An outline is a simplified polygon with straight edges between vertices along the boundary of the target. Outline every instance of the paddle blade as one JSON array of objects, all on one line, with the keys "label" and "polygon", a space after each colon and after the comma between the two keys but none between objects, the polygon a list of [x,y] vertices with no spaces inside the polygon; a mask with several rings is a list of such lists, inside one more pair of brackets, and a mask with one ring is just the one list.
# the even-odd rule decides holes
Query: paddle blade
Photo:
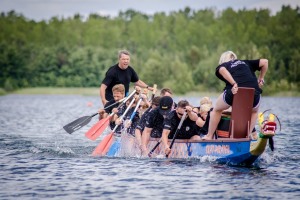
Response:
[{"label": "paddle blade", "polygon": [[81,128],[86,125],[91,121],[92,116],[83,116],[64,126],[63,127],[63,128],[66,132],[70,134]]},{"label": "paddle blade", "polygon": [[105,136],[104,138],[94,150],[92,153],[92,156],[101,156],[105,155],[105,150],[106,150],[108,145],[111,145],[113,138],[113,132],[111,132],[111,133]]},{"label": "paddle blade", "polygon": [[93,126],[93,127],[84,135],[88,138],[92,140],[96,140],[103,132],[107,127],[109,124],[110,117],[108,117],[103,119],[102,119]]},{"label": "paddle blade", "polygon": [[103,156],[106,155],[110,148],[114,140],[114,134],[112,134],[112,136],[110,140],[109,140],[102,153]]}]

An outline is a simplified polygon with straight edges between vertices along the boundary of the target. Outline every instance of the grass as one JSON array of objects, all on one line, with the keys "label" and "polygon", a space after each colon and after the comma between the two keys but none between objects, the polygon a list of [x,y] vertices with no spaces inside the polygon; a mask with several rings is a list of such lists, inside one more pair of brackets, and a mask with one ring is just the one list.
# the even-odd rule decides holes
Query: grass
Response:
[{"label": "grass", "polygon": [[26,88],[14,91],[13,94],[33,94],[31,95],[38,94],[42,94],[55,95],[59,94],[64,95],[75,95],[94,96],[98,96],[99,94],[99,88],[72,88],[74,87],[66,88],[62,88],[44,87],[38,87],[36,88]]},{"label": "grass", "polygon": [[[99,96],[99,88],[97,87],[83,88],[73,88],[75,87],[68,88],[64,88],[44,87],[38,87],[34,88],[26,88],[18,90],[11,92],[6,92],[4,89],[0,88],[0,95],[11,94],[26,94],[33,95],[38,94],[57,95],[73,95],[94,96]],[[189,96],[194,97],[203,96],[216,97],[220,95],[220,92],[202,91],[200,92],[196,91],[192,91],[185,94],[173,94],[176,96]],[[283,92],[277,93],[269,96],[286,97],[300,97],[300,92],[296,91],[285,91]],[[156,95],[158,95],[160,91],[157,91]],[[267,95],[262,94],[266,97]]]},{"label": "grass", "polygon": [[[18,90],[11,92],[11,94],[27,94],[31,95],[40,94],[55,95],[59,94],[68,95],[75,95],[94,96],[99,96],[99,88],[94,87],[90,88],[64,88],[44,87],[37,87],[35,88],[26,88]],[[210,97],[219,95],[219,93],[213,92],[199,92],[193,91],[195,92],[189,92],[183,95],[184,94],[180,94],[176,95],[175,93],[175,96],[210,96]],[[156,93],[157,96],[159,93],[159,89]],[[132,87],[131,90],[133,89]]]}]

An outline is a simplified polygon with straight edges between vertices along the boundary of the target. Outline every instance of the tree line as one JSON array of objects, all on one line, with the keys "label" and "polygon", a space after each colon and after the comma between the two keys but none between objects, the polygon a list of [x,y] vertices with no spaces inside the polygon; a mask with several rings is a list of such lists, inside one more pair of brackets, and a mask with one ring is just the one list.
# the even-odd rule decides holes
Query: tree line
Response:
[{"label": "tree line", "polygon": [[266,83],[263,94],[271,94],[280,91],[299,91],[300,69],[300,7],[294,8],[284,5],[274,16],[268,9],[236,10],[230,8],[220,11],[212,9],[194,10],[188,7],[182,10],[172,12],[168,14],[161,12],[149,15],[131,9],[124,12],[120,12],[117,17],[102,16],[92,13],[85,20],[81,15],[77,14],[69,18],[62,18],[54,17],[47,21],[36,21],[28,19],[21,14],[12,11],[5,13],[1,12],[0,21],[0,87],[7,91],[29,87],[98,87],[104,77],[106,70],[118,61],[117,54],[119,49],[128,49],[131,53],[131,64],[138,73],[140,78],[149,84],[156,84],[160,87],[170,87],[175,93],[182,94],[189,91],[221,91],[225,85],[214,75],[221,53],[227,50],[235,51],[239,59],[250,59],[267,58],[269,62],[269,70],[265,79]]}]

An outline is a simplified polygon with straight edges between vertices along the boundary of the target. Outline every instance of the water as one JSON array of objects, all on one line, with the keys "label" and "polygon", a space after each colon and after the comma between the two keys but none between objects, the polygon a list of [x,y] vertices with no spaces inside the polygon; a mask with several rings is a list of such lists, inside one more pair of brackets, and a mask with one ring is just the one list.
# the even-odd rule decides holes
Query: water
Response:
[{"label": "water", "polygon": [[[274,139],[275,143],[275,151],[271,152],[269,147],[254,166],[250,168],[236,167],[218,164],[206,158],[189,160],[174,160],[170,161],[158,159],[122,158],[91,157],[91,153],[100,140],[90,141],[83,135],[96,121],[96,117],[86,126],[70,135],[61,128],[66,124],[82,116],[94,114],[97,110],[100,102],[99,97],[69,96],[59,95],[8,95],[0,97],[0,189],[0,199],[300,199],[300,192],[299,153],[300,119],[299,114],[300,98],[277,98],[264,97],[261,107],[262,111],[271,108],[273,113],[277,114],[280,119],[282,127]],[[199,102],[200,98],[186,98],[195,105]],[[182,98],[175,98],[176,102]]]}]

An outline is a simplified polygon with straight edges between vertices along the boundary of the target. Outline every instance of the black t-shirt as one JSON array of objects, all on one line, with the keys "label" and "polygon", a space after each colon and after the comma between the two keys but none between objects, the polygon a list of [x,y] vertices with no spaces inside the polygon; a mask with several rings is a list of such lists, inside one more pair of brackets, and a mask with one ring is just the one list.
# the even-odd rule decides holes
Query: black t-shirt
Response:
[{"label": "black t-shirt", "polygon": [[[125,111],[127,107],[126,104],[122,104],[124,105],[121,105],[119,109],[118,108],[117,116],[120,117]],[[121,126],[123,125],[119,125],[117,129],[116,128],[115,133],[120,134],[123,127]],[[115,121],[110,121],[110,128],[112,129],[116,126]]]},{"label": "black t-shirt", "polygon": [[198,129],[197,127],[197,133],[198,131],[199,135],[206,135],[208,132],[210,117],[210,112],[214,109],[212,108],[211,108],[207,115],[205,122],[203,126],[204,127],[199,127],[197,124]]},{"label": "black t-shirt", "polygon": [[[198,135],[198,134],[195,129],[195,121],[192,121],[188,116],[183,122],[181,127],[178,131],[176,138],[177,139],[189,139],[194,135]],[[163,129],[171,130],[169,135],[168,138],[171,139],[173,138],[175,133],[177,129],[181,119],[178,116],[176,112],[176,110],[172,110],[165,119],[164,121],[164,125]]]},{"label": "black t-shirt", "polygon": [[138,129],[142,132],[144,129],[146,122],[147,117],[152,109],[151,107],[149,108],[144,112],[139,121],[136,128]]},{"label": "black t-shirt", "polygon": [[220,67],[225,67],[229,72],[238,85],[238,87],[241,87],[254,88],[261,93],[261,90],[258,85],[257,78],[255,74],[255,71],[260,71],[261,69],[259,66],[259,59],[257,60],[235,60],[224,63],[223,63],[216,68],[216,73],[215,73],[217,77],[226,83],[225,89],[224,90],[233,88],[232,87],[232,85],[225,79],[223,77],[219,72]]},{"label": "black t-shirt", "polygon": [[104,108],[107,108],[105,110],[106,113],[111,113],[113,109],[113,108],[117,108],[121,103],[118,103],[108,108],[105,107],[107,107],[115,103],[116,101],[113,99],[111,100],[105,104]]},{"label": "black t-shirt", "polygon": [[124,70],[119,67],[118,64],[114,65],[115,66],[110,67],[106,73],[104,80],[103,79],[102,84],[104,84],[107,86],[105,96],[106,100],[111,101],[113,98],[112,88],[117,84],[123,84],[125,87],[125,92],[127,97],[127,95],[129,90],[129,86],[130,82],[137,82],[139,79],[139,77],[131,66],[129,66]]},{"label": "black t-shirt", "polygon": [[152,128],[151,135],[151,137],[156,138],[160,138],[162,134],[164,118],[163,117],[159,112],[158,108],[151,110],[147,115],[146,120],[145,127],[150,128]]}]

